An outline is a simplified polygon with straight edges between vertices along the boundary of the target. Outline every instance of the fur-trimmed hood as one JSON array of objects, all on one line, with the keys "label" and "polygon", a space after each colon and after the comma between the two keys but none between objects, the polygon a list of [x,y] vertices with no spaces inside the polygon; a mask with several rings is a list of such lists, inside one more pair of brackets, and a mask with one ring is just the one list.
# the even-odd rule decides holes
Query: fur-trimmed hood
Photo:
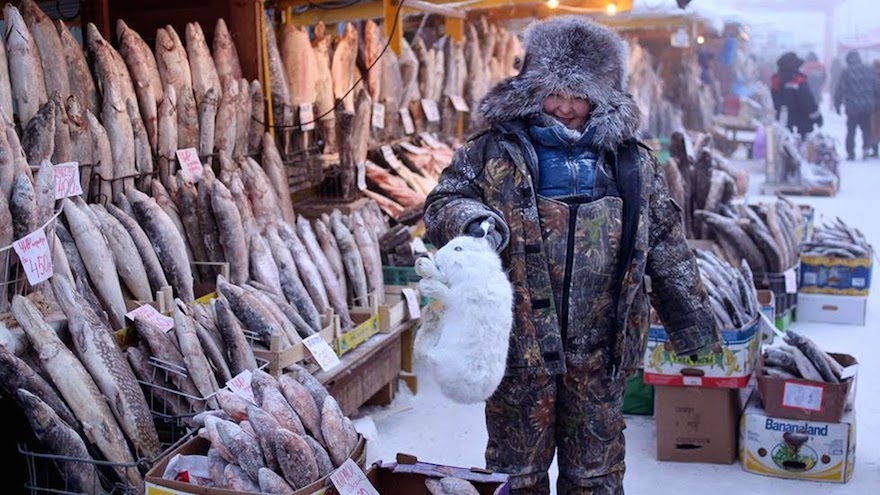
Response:
[{"label": "fur-trimmed hood", "polygon": [[633,99],[626,91],[628,50],[623,40],[610,29],[578,16],[562,16],[532,23],[523,34],[525,54],[520,74],[502,81],[489,91],[480,104],[480,113],[485,123],[492,125],[541,113],[544,99],[553,94],[584,98],[590,101],[592,108],[588,126],[596,128],[596,145],[611,149],[636,136],[640,126],[640,113]]}]

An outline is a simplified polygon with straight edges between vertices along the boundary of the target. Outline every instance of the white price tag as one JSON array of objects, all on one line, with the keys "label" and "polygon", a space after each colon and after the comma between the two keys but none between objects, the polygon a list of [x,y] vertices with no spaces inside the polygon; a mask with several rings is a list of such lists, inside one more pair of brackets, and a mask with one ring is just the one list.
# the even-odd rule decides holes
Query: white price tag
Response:
[{"label": "white price tag", "polygon": [[182,169],[186,171],[194,183],[199,181],[203,172],[203,165],[198,155],[198,151],[194,148],[178,149],[176,153],[178,160]]},{"label": "white price tag", "polygon": [[411,242],[411,252],[414,254],[426,253],[427,249],[421,237],[415,237]]},{"label": "white price tag", "polygon": [[469,107],[462,96],[458,95],[450,95],[449,98],[452,104],[454,109],[458,112],[466,113],[470,111]]},{"label": "white price tag", "polygon": [[785,290],[787,294],[793,294],[797,293],[797,277],[794,269],[792,268],[784,271]]},{"label": "white price tag", "polygon": [[405,134],[408,135],[413,134],[415,131],[414,121],[410,112],[408,108],[403,108],[399,111]]},{"label": "white price tag", "polygon": [[340,364],[339,358],[320,334],[314,334],[303,340],[304,345],[308,349],[319,365],[324,371],[330,370]]},{"label": "white price tag", "polygon": [[688,376],[684,376],[682,381],[683,385],[688,386],[702,386],[702,378],[700,377]]},{"label": "white price tag", "polygon": [[394,169],[398,168],[399,165],[398,160],[391,146],[389,145],[383,145],[380,149],[384,160]]},{"label": "white price tag", "polygon": [[162,314],[150,304],[145,304],[129,312],[125,316],[134,322],[137,317],[152,323],[162,330],[166,332],[170,331],[174,325],[173,318]]},{"label": "white price tag", "polygon": [[813,411],[820,411],[823,405],[824,393],[823,388],[818,386],[814,386],[791,382],[786,382],[784,386],[782,405],[786,407],[810,410]]},{"label": "white price tag", "polygon": [[371,121],[372,127],[379,129],[384,129],[385,125],[385,108],[384,104],[380,103],[372,103],[372,117]]},{"label": "white price tag", "polygon": [[356,183],[359,190],[363,191],[367,189],[366,178],[366,169],[365,171],[366,164],[362,162],[357,165],[356,178]]},{"label": "white price tag", "polygon": [[299,106],[299,118],[300,126],[302,131],[309,131],[315,129],[315,119],[313,107],[312,103],[307,103]]},{"label": "white price tag", "polygon": [[438,149],[442,148],[442,144],[433,135],[429,133],[424,132],[419,134],[419,136],[426,145],[434,149]]},{"label": "white price tag", "polygon": [[65,198],[71,196],[81,195],[83,192],[81,184],[79,164],[76,162],[68,162],[53,166],[55,185],[56,192],[55,197],[56,200]]},{"label": "white price tag", "polygon": [[859,368],[859,364],[854,364],[844,368],[841,372],[840,380],[844,380],[855,376]]},{"label": "white price tag", "polygon": [[379,495],[378,491],[372,485],[366,477],[364,473],[353,460],[347,459],[339,468],[330,475],[331,481],[339,493],[339,495]]},{"label": "white price tag", "polygon": [[256,402],[251,385],[252,372],[249,370],[245,370],[226,382],[226,385],[232,392],[250,402],[256,404]]},{"label": "white price tag", "polygon": [[421,103],[427,122],[440,122],[440,115],[438,106],[436,101],[427,99],[422,99]]},{"label": "white price tag", "polygon": [[409,152],[415,155],[422,155],[427,153],[427,151],[420,147],[416,146],[411,143],[406,141],[399,142],[400,147]]},{"label": "white price tag", "polygon": [[51,250],[46,236],[44,231],[42,228],[20,239],[13,242],[13,248],[18,255],[29,282],[32,285],[45,281],[53,275],[53,264],[51,254]]},{"label": "white price tag", "polygon": [[421,315],[419,303],[417,296],[415,292],[412,288],[404,288],[400,290],[406,302],[407,308],[409,314],[411,319],[419,318]]}]

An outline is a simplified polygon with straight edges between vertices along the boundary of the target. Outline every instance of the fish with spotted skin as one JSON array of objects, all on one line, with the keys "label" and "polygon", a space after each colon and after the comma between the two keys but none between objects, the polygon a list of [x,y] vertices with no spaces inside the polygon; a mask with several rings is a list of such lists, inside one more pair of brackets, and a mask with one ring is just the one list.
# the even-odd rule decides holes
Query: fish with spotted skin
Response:
[{"label": "fish with spotted skin", "polygon": [[227,300],[223,297],[219,297],[213,301],[213,308],[216,315],[217,326],[227,350],[229,368],[232,375],[237,375],[243,371],[257,369],[257,364],[253,351],[246,338],[240,322],[230,308]]},{"label": "fish with spotted skin", "polygon": [[265,467],[265,462],[257,440],[246,433],[236,424],[226,421],[218,421],[216,425],[217,432],[221,440],[235,457],[238,465],[240,465],[251,479],[258,479],[258,473],[260,468]]},{"label": "fish with spotted skin", "polygon": [[314,399],[306,387],[289,375],[281,375],[278,379],[282,394],[296,413],[307,430],[322,444],[324,443],[323,437],[321,433],[321,420],[320,411],[315,403]]},{"label": "fish with spotted skin", "polygon": [[285,479],[274,471],[267,468],[262,468],[259,472],[259,483],[260,491],[268,494],[277,495],[291,495],[296,492]]},{"label": "fish with spotted skin", "polygon": [[284,478],[296,489],[302,488],[317,480],[319,476],[318,466],[311,449],[301,436],[281,428],[274,437],[274,450],[279,466]]},{"label": "fish with spotted skin", "polygon": [[439,479],[433,478],[426,478],[425,485],[431,495],[479,495],[479,492],[474,485],[468,481],[461,478],[451,477],[444,477]]},{"label": "fish with spotted skin", "polygon": [[[21,127],[25,128],[29,122],[36,114],[40,107],[48,101],[48,94],[46,87],[45,75],[43,70],[37,45],[19,10],[11,4],[6,4],[3,11],[6,24],[5,34],[4,38],[13,100],[19,119]],[[12,119],[12,114],[8,114],[7,118]]]},{"label": "fish with spotted skin", "polygon": [[177,298],[173,314],[174,324],[174,334],[189,376],[199,391],[199,396],[205,398],[209,408],[214,409],[219,407],[215,394],[219,387],[207,357],[204,352],[195,329],[193,319],[186,313],[185,304]]},{"label": "fish with spotted skin", "polygon": [[220,180],[213,182],[211,194],[211,202],[219,233],[219,240],[226,260],[233,261],[230,265],[230,279],[233,284],[239,285],[245,283],[249,277],[249,261],[248,246],[240,213],[229,190]]}]

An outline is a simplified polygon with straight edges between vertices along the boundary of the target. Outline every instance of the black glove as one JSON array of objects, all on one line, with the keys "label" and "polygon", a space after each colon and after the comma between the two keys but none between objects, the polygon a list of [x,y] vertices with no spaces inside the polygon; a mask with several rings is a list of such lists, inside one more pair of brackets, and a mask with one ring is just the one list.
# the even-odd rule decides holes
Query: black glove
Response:
[{"label": "black glove", "polygon": [[[491,247],[496,251],[503,241],[502,234],[495,229],[495,220],[492,216],[487,218],[473,221],[465,228],[465,234],[474,237],[481,238],[485,237]],[[484,231],[482,223],[485,221],[488,229]]]}]

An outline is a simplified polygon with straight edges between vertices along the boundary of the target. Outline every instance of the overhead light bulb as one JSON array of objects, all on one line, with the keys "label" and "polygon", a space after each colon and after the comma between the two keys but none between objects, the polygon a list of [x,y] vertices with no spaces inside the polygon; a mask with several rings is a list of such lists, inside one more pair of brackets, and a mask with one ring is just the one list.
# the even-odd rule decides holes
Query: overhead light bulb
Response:
[{"label": "overhead light bulb", "polygon": [[701,35],[696,38],[697,45],[698,44],[704,44],[705,40],[705,38]]},{"label": "overhead light bulb", "polygon": [[549,0],[547,1],[547,5],[550,9],[554,9],[558,7],[559,5],[559,0]]},{"label": "overhead light bulb", "polygon": [[606,7],[606,14],[614,16],[617,12],[617,7],[615,3],[609,3]]}]

